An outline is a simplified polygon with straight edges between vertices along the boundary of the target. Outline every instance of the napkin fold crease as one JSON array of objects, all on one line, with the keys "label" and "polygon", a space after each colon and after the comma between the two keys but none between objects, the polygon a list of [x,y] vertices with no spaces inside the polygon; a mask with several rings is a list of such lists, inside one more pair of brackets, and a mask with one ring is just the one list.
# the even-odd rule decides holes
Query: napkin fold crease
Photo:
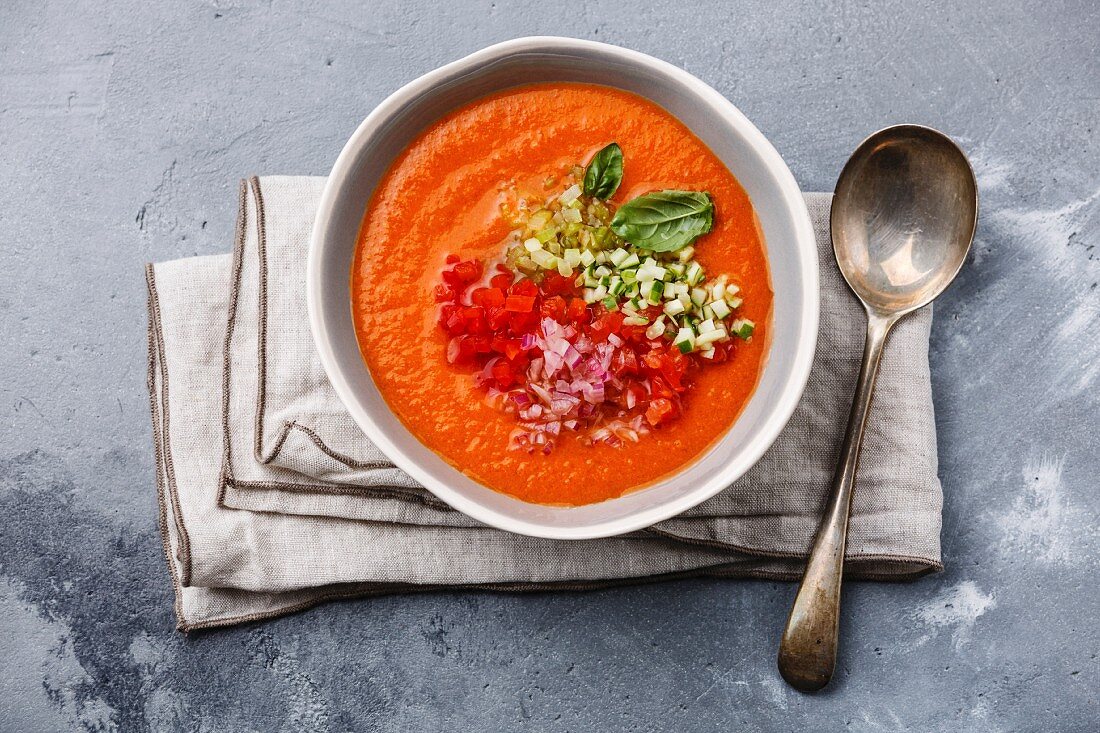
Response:
[{"label": "napkin fold crease", "polygon": [[[829,195],[807,195],[822,262],[822,313],[817,355],[803,401],[774,445],[748,474],[715,497],[673,519],[623,537],[571,542],[525,537],[487,527],[451,509],[393,465],[357,428],[329,385],[313,346],[305,306],[305,261],[309,234],[324,178],[276,176],[242,181],[233,253],[147,265],[149,324],[149,384],[162,537],[175,592],[178,628],[189,630],[268,618],[332,599],[446,588],[510,591],[593,588],[694,576],[797,579],[819,519],[845,423],[863,343],[863,314],[836,271],[827,231]],[[897,325],[884,356],[866,435],[853,507],[846,567],[850,577],[902,580],[940,569],[939,529],[941,503],[927,356],[931,311],[926,308]]]}]

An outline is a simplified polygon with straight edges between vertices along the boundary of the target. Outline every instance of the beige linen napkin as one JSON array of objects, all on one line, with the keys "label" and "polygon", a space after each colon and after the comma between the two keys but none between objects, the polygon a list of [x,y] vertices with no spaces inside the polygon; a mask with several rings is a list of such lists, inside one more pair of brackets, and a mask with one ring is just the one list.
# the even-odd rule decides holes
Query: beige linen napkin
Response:
[{"label": "beige linen napkin", "polygon": [[[445,587],[527,590],[594,587],[690,575],[796,578],[817,523],[844,426],[862,346],[863,315],[833,265],[827,231],[829,196],[816,193],[807,197],[822,257],[822,315],[817,355],[803,401],[773,447],[747,475],[719,495],[683,515],[627,537],[564,543],[525,537],[490,529],[449,508],[396,468],[361,433],[339,403],[314,352],[304,304],[304,265],[309,232],[324,178],[272,177],[242,182],[237,235],[232,255],[193,258],[148,266],[150,386],[162,535],[176,591],[179,627],[186,630],[259,619],[298,610],[326,599]],[[865,440],[849,538],[848,567],[852,577],[909,578],[940,568],[939,534],[941,502],[927,356],[931,312],[925,310],[900,323],[892,335],[882,365]]]}]

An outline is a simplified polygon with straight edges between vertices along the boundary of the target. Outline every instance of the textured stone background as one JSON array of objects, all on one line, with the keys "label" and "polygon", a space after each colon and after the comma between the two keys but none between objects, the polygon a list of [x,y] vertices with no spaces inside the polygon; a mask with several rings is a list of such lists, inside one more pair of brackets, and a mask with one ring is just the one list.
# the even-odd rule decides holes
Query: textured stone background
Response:
[{"label": "textured stone background", "polygon": [[[7,1],[0,15],[0,731],[558,730],[1096,730],[1100,684],[1097,534],[1100,463],[1100,134],[1100,14],[1093,2],[836,2],[831,12],[807,12],[799,2],[524,3],[408,0],[390,4],[233,0],[93,3]],[[775,644],[794,588],[766,582],[685,582],[596,593],[539,595],[437,594],[341,603],[262,625],[185,637],[173,630],[170,591],[154,523],[153,471],[145,389],[143,262],[229,249],[237,179],[251,173],[325,173],[348,134],[371,107],[406,80],[489,43],[534,32],[572,35],[630,46],[679,64],[724,92],[772,139],[806,190],[829,190],[847,154],[866,133],[891,122],[912,121],[943,128],[966,146],[980,175],[983,211],[972,261],[938,309],[931,351],[945,504],[945,573],[907,585],[851,584],[847,590],[839,678],[826,693],[808,698],[788,690],[774,671]]]}]

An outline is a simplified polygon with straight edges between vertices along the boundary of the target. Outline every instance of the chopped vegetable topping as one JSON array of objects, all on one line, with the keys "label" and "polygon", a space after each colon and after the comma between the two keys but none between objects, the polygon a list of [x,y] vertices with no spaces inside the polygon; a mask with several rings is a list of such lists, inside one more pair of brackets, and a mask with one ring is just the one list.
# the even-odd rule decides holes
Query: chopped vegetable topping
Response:
[{"label": "chopped vegetable topping", "polygon": [[[722,275],[709,282],[690,242],[709,231],[714,213],[709,194],[694,192],[662,192],[630,202],[659,222],[656,230],[635,219],[629,228],[615,224],[629,219],[605,200],[616,190],[622,171],[621,150],[612,143],[595,156],[587,172],[578,167],[552,185],[562,188],[534,206],[520,201],[511,218],[515,226],[506,239],[504,261],[494,266],[486,283],[483,263],[451,256],[433,295],[440,306],[439,325],[449,337],[446,352],[448,363],[474,371],[475,382],[486,391],[488,403],[516,417],[511,448],[549,453],[564,433],[573,433],[583,442],[617,446],[633,441],[680,416],[694,369],[731,358],[737,339],[750,340],[755,326],[750,320],[734,317],[741,304],[739,288]],[[636,229],[647,235],[628,241]]]}]

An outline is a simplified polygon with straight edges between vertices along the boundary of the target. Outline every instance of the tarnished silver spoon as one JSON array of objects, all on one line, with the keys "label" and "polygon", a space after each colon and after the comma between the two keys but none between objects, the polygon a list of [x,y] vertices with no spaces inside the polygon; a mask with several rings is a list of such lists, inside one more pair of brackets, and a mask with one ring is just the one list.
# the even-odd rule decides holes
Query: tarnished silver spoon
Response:
[{"label": "tarnished silver spoon", "polygon": [[865,140],[852,155],[838,179],[831,211],[831,233],[835,255],[842,275],[866,309],[868,321],[864,355],[846,431],[826,510],[809,558],[807,569],[792,607],[779,649],[778,667],[785,680],[800,691],[816,691],[831,680],[837,654],[841,581],[851,499],[863,433],[880,359],[889,330],[903,316],[930,303],[952,282],[966,259],[977,221],[977,188],[974,174],[964,154],[947,136],[933,129],[914,125],[899,125],[880,130]]}]

